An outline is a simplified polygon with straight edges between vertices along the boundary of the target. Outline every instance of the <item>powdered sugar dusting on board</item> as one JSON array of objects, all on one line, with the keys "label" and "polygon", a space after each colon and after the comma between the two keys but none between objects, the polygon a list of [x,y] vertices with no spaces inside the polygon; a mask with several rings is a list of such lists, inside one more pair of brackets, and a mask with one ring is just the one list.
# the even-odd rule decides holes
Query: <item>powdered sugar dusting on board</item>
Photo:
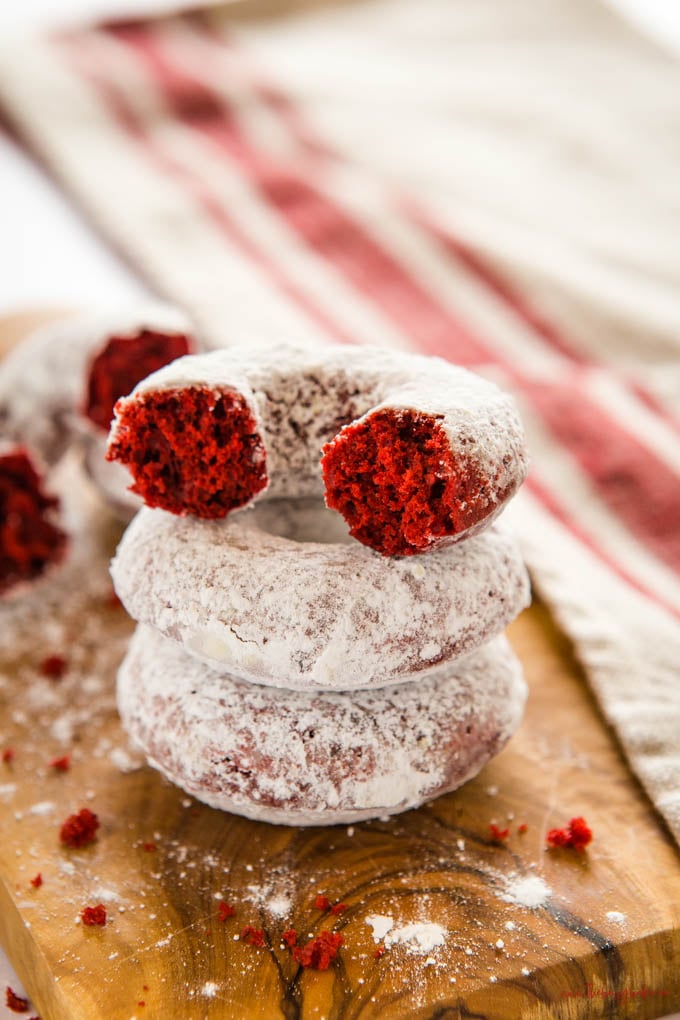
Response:
[{"label": "powdered sugar dusting on board", "polygon": [[370,915],[365,920],[367,925],[371,927],[373,931],[373,937],[376,943],[381,942],[393,926],[394,922],[392,916],[382,915]]},{"label": "powdered sugar dusting on board", "polygon": [[505,879],[503,892],[499,895],[503,901],[534,909],[544,906],[552,894],[552,888],[538,875],[527,875],[511,874]]},{"label": "powdered sugar dusting on board", "polygon": [[438,923],[428,921],[412,922],[402,925],[396,926],[392,917],[388,915],[370,915],[364,920],[372,929],[375,943],[382,942],[387,949],[398,944],[402,946],[411,954],[427,956],[446,943],[447,930]]},{"label": "powdered sugar dusting on board", "polygon": [[249,884],[246,888],[246,894],[251,903],[264,911],[272,917],[282,919],[287,917],[292,909],[292,891],[270,883],[262,885]]}]

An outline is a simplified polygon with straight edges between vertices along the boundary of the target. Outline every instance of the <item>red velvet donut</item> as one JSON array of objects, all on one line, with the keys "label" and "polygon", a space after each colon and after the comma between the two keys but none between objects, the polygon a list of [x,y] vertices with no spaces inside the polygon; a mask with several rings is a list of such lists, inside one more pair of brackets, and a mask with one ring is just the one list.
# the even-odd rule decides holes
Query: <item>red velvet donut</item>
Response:
[{"label": "red velvet donut", "polygon": [[527,695],[521,667],[504,638],[497,638],[441,676],[377,690],[327,693],[272,690],[215,673],[150,628],[139,626],[118,673],[117,697],[123,725],[154,767],[174,783],[211,806],[259,820],[290,825],[338,824],[399,813],[454,789],[476,774],[518,728]]},{"label": "red velvet donut", "polygon": [[28,336],[0,363],[0,425],[3,436],[16,442],[28,444],[49,465],[56,463],[70,444],[76,440],[84,444],[90,474],[107,497],[136,510],[139,503],[127,490],[127,479],[105,462],[105,444],[116,400],[131,391],[140,380],[169,362],[197,350],[189,322],[180,312],[162,306],[134,307],[117,311],[83,313],[45,325]]},{"label": "red velvet donut", "polygon": [[236,347],[180,360],[145,379],[130,396],[118,401],[109,444],[109,457],[127,465],[133,477],[132,489],[150,506],[215,520],[251,503],[266,490],[270,496],[301,497],[325,493],[327,505],[343,514],[354,537],[385,555],[408,555],[423,552],[475,533],[491,522],[524,480],[527,464],[522,427],[513,400],[490,382],[440,359],[373,349],[335,346],[319,349],[284,343],[252,348]]},{"label": "red velvet donut", "polygon": [[317,500],[265,500],[251,510],[217,522],[179,517],[143,507],[126,530],[111,567],[115,590],[133,619],[153,626],[218,671],[259,684],[302,690],[344,690],[404,683],[450,669],[452,664],[501,632],[529,602],[529,583],[516,538],[499,523],[467,541],[418,558],[384,557],[349,538],[344,520]]}]

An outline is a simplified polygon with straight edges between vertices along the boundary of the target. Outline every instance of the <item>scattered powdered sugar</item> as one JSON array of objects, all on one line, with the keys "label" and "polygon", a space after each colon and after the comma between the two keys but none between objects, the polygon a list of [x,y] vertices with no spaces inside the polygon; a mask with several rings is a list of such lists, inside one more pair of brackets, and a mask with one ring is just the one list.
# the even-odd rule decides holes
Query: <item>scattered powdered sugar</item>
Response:
[{"label": "scattered powdered sugar", "polygon": [[271,916],[278,918],[286,918],[292,910],[292,903],[291,896],[285,891],[270,885],[247,885],[246,891],[251,902],[262,909]]},{"label": "scattered powdered sugar", "polygon": [[279,895],[271,898],[266,906],[269,912],[275,916],[281,918],[288,916],[292,908],[291,900],[283,895]]},{"label": "scattered powdered sugar", "polygon": [[75,717],[66,711],[55,718],[50,727],[50,733],[53,738],[62,744],[66,744],[71,742],[73,738],[76,721]]},{"label": "scattered powdered sugar", "polygon": [[500,896],[503,901],[533,909],[543,906],[552,894],[552,890],[544,880],[539,875],[523,875],[511,874],[505,879],[504,890]]},{"label": "scattered powdered sugar", "polygon": [[391,929],[386,935],[384,941],[386,948],[396,944],[404,945],[410,953],[418,955],[431,953],[436,948],[444,944],[447,932],[441,925],[430,922],[413,922],[398,928]]},{"label": "scattered powdered sugar", "polygon": [[610,922],[618,924],[624,924],[626,921],[626,915],[619,911],[614,910],[606,912],[606,917]]},{"label": "scattered powdered sugar", "polygon": [[219,990],[219,986],[216,982],[208,981],[203,986],[201,990],[202,995],[207,998],[214,998]]},{"label": "scattered powdered sugar", "polygon": [[135,771],[143,766],[144,760],[141,756],[135,757],[129,754],[127,750],[121,747],[115,747],[110,752],[108,756],[111,763],[121,772],[126,773]]},{"label": "scattered powdered sugar", "polygon": [[28,810],[31,815],[44,816],[55,810],[55,803],[51,801],[43,801],[33,804]]},{"label": "scattered powdered sugar", "polygon": [[109,903],[118,901],[121,897],[116,891],[102,886],[93,887],[91,894],[93,898],[102,902],[109,902]]},{"label": "scattered powdered sugar", "polygon": [[378,915],[371,915],[364,920],[373,930],[373,937],[376,942],[381,942],[385,936],[391,929],[394,923],[392,916]]},{"label": "scattered powdered sugar", "polygon": [[429,955],[432,951],[445,943],[447,932],[441,925],[433,922],[412,922],[399,927],[394,927],[394,921],[392,917],[383,915],[372,915],[366,918],[366,923],[373,929],[373,937],[376,942],[383,942],[386,948],[396,945],[403,945],[409,953],[416,955]]}]

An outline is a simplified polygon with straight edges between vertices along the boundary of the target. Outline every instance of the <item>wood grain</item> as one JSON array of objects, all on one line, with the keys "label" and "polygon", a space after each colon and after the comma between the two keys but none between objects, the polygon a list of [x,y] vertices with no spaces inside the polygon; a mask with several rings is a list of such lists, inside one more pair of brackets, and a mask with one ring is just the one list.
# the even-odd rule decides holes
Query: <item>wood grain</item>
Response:
[{"label": "wood grain", "polygon": [[[255,823],[203,807],[163,780],[129,751],[116,716],[113,695],[115,671],[132,625],[107,597],[106,557],[116,540],[116,528],[102,511],[93,518],[98,548],[86,572],[72,571],[22,608],[4,609],[0,640],[0,747],[15,749],[14,761],[0,765],[0,938],[44,1020],[165,1020],[314,1018],[408,1020],[468,1017],[513,1018],[658,1017],[680,1007],[680,859],[671,839],[628,769],[565,640],[541,605],[535,605],[510,628],[511,639],[524,664],[531,692],[525,723],[505,751],[463,790],[387,822],[304,830]],[[447,930],[446,942],[427,958],[394,945],[378,960],[366,916],[390,914],[399,925],[412,920],[437,922]],[[281,932],[292,926],[305,936],[331,926],[346,939],[336,964],[326,973],[301,970],[281,943]],[[585,814],[596,835],[587,855],[545,851],[545,831],[577,814]],[[60,821],[84,805],[97,812],[103,824],[95,845],[79,852],[59,847]],[[545,905],[533,910],[502,899],[518,876],[540,875],[552,891]],[[82,906],[105,901],[110,921],[102,931],[76,924]],[[56,651],[68,656],[69,670],[59,683],[40,675],[41,658]],[[317,892],[349,904],[346,913],[331,919],[313,908]],[[265,928],[266,946],[260,950],[233,938],[246,923]],[[511,837],[500,846],[490,840],[490,821],[511,825]],[[220,896],[236,907],[237,916],[222,923],[216,917]],[[72,769],[58,774],[47,762],[69,750]],[[29,885],[37,871],[44,877],[41,889]],[[606,916],[614,910],[626,915],[623,924]]]}]

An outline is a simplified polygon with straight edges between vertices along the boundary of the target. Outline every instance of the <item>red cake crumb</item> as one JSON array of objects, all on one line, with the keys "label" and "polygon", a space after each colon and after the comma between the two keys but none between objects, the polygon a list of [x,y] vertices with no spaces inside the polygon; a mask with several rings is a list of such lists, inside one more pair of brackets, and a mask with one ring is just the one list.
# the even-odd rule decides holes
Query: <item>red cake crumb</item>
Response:
[{"label": "red cake crumb", "polygon": [[372,956],[376,959],[382,958],[386,951],[385,946],[381,945],[376,948]]},{"label": "red cake crumb", "polygon": [[510,832],[510,828],[501,828],[495,823],[490,823],[489,828],[492,840],[498,842],[502,842],[509,838]]},{"label": "red cake crumb", "polygon": [[70,755],[67,754],[60,757],[56,757],[49,762],[49,766],[58,771],[68,771],[70,768]]},{"label": "red cake crumb", "polygon": [[92,362],[87,383],[86,399],[83,414],[105,431],[109,429],[115,404],[118,399],[130,393],[137,383],[155,371],[179,357],[191,353],[190,341],[186,336],[166,334],[150,330],[143,330],[133,337],[111,337],[104,348]]},{"label": "red cake crumb", "polygon": [[54,680],[60,680],[64,675],[66,671],[68,663],[64,656],[57,654],[53,654],[44,658],[40,665],[40,671],[46,678]]},{"label": "red cake crumb", "polygon": [[224,901],[220,901],[218,905],[218,919],[223,922],[236,914],[235,908]]},{"label": "red cake crumb", "polygon": [[105,926],[107,919],[107,912],[106,908],[102,903],[95,906],[88,906],[84,908],[81,913],[81,917],[82,923],[86,926]]},{"label": "red cake crumb", "polygon": [[344,912],[348,909],[347,904],[340,902],[330,907],[330,911],[331,915],[337,916]]},{"label": "red cake crumb", "polygon": [[6,986],[6,1006],[12,1011],[16,1013],[26,1013],[29,1009],[29,1002],[27,998],[24,998],[16,994],[10,986]]},{"label": "red cake crumb", "polygon": [[314,905],[317,910],[326,911],[330,908],[330,901],[328,897],[320,894],[316,897]]},{"label": "red cake crumb", "polygon": [[328,506],[340,512],[350,526],[351,536],[386,555],[413,555],[429,549],[444,537],[456,535],[482,520],[494,509],[487,494],[488,484],[475,470],[471,463],[453,457],[445,432],[435,418],[415,411],[386,409],[375,412],[360,422],[346,426],[337,437],[323,448],[322,466]]},{"label": "red cake crumb", "polygon": [[16,754],[13,748],[5,748],[2,752],[1,758],[3,763],[10,764],[14,761]]},{"label": "red cake crumb", "polygon": [[63,844],[71,848],[82,848],[88,846],[95,840],[97,831],[100,825],[97,815],[86,808],[82,808],[79,812],[68,817],[61,827],[60,834],[60,839]]},{"label": "red cake crumb", "polygon": [[194,387],[188,389],[151,392],[137,400],[119,403],[116,409],[119,416],[117,428],[110,442],[107,458],[126,464],[135,480],[130,490],[141,496],[147,504],[179,515],[192,514],[204,518],[221,518],[234,509],[250,502],[267,484],[265,451],[254,419],[243,397],[239,393]]},{"label": "red cake crumb", "polygon": [[264,933],[263,929],[259,929],[249,925],[243,928],[240,933],[241,940],[252,946],[260,948],[264,946]]},{"label": "red cake crumb", "polygon": [[41,873],[37,873],[30,881],[31,886],[35,888],[40,888],[43,884],[43,879]]},{"label": "red cake crumb", "polygon": [[518,830],[517,830],[519,834],[525,834],[528,830],[528,826],[526,823],[522,823],[518,826]]},{"label": "red cake crumb", "polygon": [[282,934],[282,940],[289,948],[293,948],[297,943],[297,938],[298,938],[296,930],[291,928],[292,929],[285,930]]},{"label": "red cake crumb", "polygon": [[313,938],[304,946],[295,946],[292,951],[294,959],[303,967],[319,970],[327,970],[333,960],[337,957],[339,948],[344,942],[342,934],[324,930],[317,936]]},{"label": "red cake crumb", "polygon": [[27,452],[21,448],[0,456],[0,595],[22,581],[32,581],[39,577],[50,564],[56,564],[62,560],[67,546],[67,536],[56,524],[54,519],[59,507],[59,499],[45,493],[42,487],[42,480],[33,465]]},{"label": "red cake crumb", "polygon": [[549,830],[546,837],[549,848],[570,848],[582,853],[587,845],[592,841],[593,834],[583,817],[576,817],[571,819],[566,828],[558,828]]},{"label": "red cake crumb", "polygon": [[142,848],[144,851],[149,853],[157,851],[157,844],[152,841],[147,841],[142,843]]}]

